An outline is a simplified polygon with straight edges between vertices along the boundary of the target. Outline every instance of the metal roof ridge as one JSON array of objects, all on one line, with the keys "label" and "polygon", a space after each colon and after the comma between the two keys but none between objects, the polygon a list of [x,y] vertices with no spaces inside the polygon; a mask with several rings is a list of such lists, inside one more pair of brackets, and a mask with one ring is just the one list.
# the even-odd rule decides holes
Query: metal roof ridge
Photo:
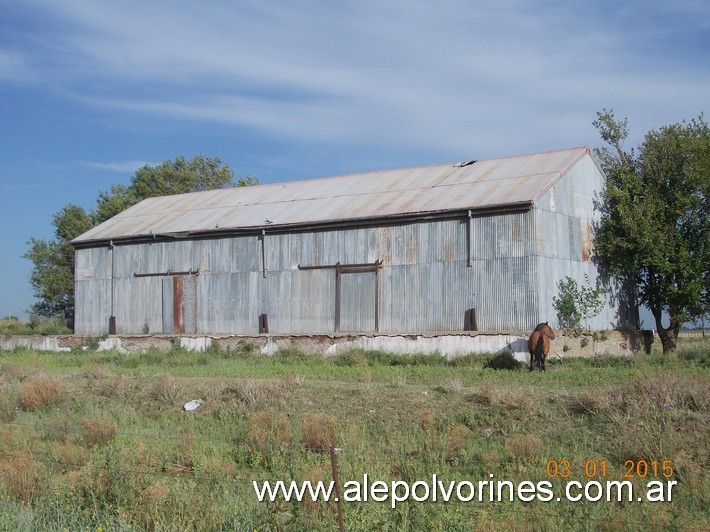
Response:
[{"label": "metal roof ridge", "polygon": [[[558,151],[566,151],[583,150],[580,154],[563,169],[558,172],[550,172],[551,175],[555,173],[558,175],[549,183],[532,196],[532,200],[536,201],[558,182],[563,176],[581,160],[586,156],[591,154],[590,148],[585,146],[585,147],[572,148],[567,150],[555,150]],[[553,153],[552,151],[547,153]]]},{"label": "metal roof ridge", "polygon": [[[354,177],[372,174],[429,169],[447,167],[451,167],[452,171],[434,185],[426,188],[435,188],[439,183],[465,167],[460,166],[460,162],[445,163],[419,166],[411,166],[358,172],[284,181],[246,186],[235,186],[215,189],[187,192],[168,196],[175,198],[188,195],[209,194],[217,194],[227,192],[237,192],[255,188],[261,189],[266,188],[286,187],[314,181],[333,180],[349,177]],[[474,160],[473,165],[484,162],[508,160],[569,151],[582,150],[589,154],[590,149],[584,145],[571,148],[566,148],[499,157],[493,157]],[[153,196],[142,200],[137,204],[162,198],[167,196]],[[125,213],[128,208],[117,215]]]},{"label": "metal roof ridge", "polygon": [[[451,163],[382,170],[243,187],[232,187],[147,198],[115,216],[115,222],[104,221],[71,241],[77,243],[144,234],[146,226],[153,225],[152,218],[160,227],[182,229],[188,225],[201,226],[204,212],[212,220],[230,220],[234,228],[251,227],[244,219],[260,209],[271,210],[282,206],[287,211],[281,223],[320,225],[324,220],[369,219],[387,217],[397,218],[410,216],[424,206],[426,212],[443,212],[449,210],[448,196],[470,201],[473,208],[487,207],[494,198],[501,207],[513,198],[499,191],[510,183],[521,182],[525,189],[514,197],[526,202],[535,202],[587,155],[595,160],[589,147],[575,147],[504,157],[477,160],[471,165],[462,167]],[[358,203],[362,216],[353,217],[345,206],[349,197]],[[309,206],[309,213],[298,214],[299,202]],[[485,195],[490,190],[496,191],[495,198]],[[515,161],[498,166],[497,161]],[[318,208],[317,202],[324,202],[325,209]],[[317,185],[325,180],[329,180],[322,188]],[[365,176],[362,184],[356,179],[360,176]],[[394,203],[395,209],[383,208]],[[407,203],[406,198],[412,199],[412,206]],[[326,202],[338,203],[332,206]],[[452,182],[446,181],[453,176]]]},{"label": "metal roof ridge", "polygon": [[499,157],[492,157],[484,159],[477,159],[475,162],[477,163],[491,161],[502,160],[506,160],[520,158],[530,157],[540,155],[544,155],[565,152],[570,152],[580,150],[589,151],[589,147],[585,146],[576,146],[574,147],[564,148],[541,151],[532,152],[521,154]]},{"label": "metal roof ridge", "polygon": [[[418,166],[396,167],[385,169],[359,171],[333,175],[283,181],[254,185],[257,187],[263,187],[275,185],[281,185],[286,186],[306,182],[335,179],[372,174],[434,168],[449,167],[453,168],[451,174],[459,171],[467,166],[460,166],[463,162],[450,162],[435,164]],[[479,163],[483,162],[521,158],[564,152],[569,152],[579,150],[585,150],[589,152],[588,146],[576,146],[569,148],[565,148],[499,157],[493,157],[477,159],[472,160],[474,166]],[[212,191],[229,190],[248,187],[231,187],[224,189],[216,189]],[[470,163],[471,160],[465,160],[464,163]]]}]

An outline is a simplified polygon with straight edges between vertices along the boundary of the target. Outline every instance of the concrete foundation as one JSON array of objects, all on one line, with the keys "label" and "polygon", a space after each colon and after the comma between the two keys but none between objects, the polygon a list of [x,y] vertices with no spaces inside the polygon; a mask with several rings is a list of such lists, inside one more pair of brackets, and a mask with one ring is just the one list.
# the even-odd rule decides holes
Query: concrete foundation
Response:
[{"label": "concrete foundation", "polygon": [[[359,335],[353,334],[319,335],[271,335],[267,334],[249,335],[183,336],[159,335],[128,335],[112,336],[101,339],[78,336],[7,336],[0,339],[0,349],[9,350],[24,348],[46,351],[69,351],[73,349],[97,346],[99,351],[115,349],[120,352],[132,352],[154,348],[168,350],[177,344],[190,351],[204,352],[214,345],[222,349],[237,349],[247,343],[269,356],[275,354],[279,349],[296,348],[306,353],[333,356],[351,349],[378,350],[400,354],[416,354],[437,353],[452,358],[473,353],[493,353],[508,352],[521,361],[528,361],[527,341],[528,333],[486,333],[475,332],[456,334],[400,335]],[[653,336],[640,331],[604,331],[597,333],[586,333],[579,336],[568,336],[559,331],[552,343],[551,356],[595,356],[604,355],[625,356],[649,351]]]}]

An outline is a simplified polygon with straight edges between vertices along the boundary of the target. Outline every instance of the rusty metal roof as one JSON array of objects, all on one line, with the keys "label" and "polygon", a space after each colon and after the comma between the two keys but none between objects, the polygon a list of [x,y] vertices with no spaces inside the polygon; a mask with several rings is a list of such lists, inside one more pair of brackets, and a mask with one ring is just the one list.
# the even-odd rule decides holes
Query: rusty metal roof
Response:
[{"label": "rusty metal roof", "polygon": [[177,235],[284,227],[446,212],[531,204],[582,158],[590,153],[588,148],[580,147],[556,151],[462,163],[370,172],[332,177],[199,192],[146,199],[81,235],[72,242],[77,244],[113,240],[149,237],[153,235]]}]

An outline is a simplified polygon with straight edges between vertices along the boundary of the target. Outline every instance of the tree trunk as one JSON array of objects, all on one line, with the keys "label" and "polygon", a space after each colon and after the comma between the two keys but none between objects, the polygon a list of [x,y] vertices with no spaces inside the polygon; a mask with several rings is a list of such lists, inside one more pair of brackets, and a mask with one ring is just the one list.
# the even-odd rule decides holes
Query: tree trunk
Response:
[{"label": "tree trunk", "polygon": [[681,324],[680,322],[675,322],[671,320],[668,328],[663,327],[661,318],[662,316],[661,312],[652,311],[656,322],[657,331],[663,348],[663,354],[674,358],[676,355],[677,342]]}]

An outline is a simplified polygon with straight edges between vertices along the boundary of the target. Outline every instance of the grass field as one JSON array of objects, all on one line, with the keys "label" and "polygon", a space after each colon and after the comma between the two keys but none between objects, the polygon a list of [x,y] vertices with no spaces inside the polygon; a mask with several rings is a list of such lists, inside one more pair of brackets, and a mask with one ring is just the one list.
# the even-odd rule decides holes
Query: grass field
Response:
[{"label": "grass field", "polygon": [[0,335],[7,335],[71,335],[72,331],[66,325],[62,320],[58,319],[34,317],[28,321],[23,321],[15,317],[0,318]]},{"label": "grass field", "polygon": [[[407,502],[343,502],[341,515],[348,530],[709,530],[710,482],[708,475],[710,424],[710,352],[700,346],[682,347],[676,360],[648,354],[635,357],[550,360],[546,374],[506,368],[510,360],[474,355],[450,362],[439,356],[395,356],[379,352],[352,351],[329,359],[286,350],[265,358],[246,343],[237,351],[120,353],[81,351],[60,354],[21,350],[0,354],[0,530],[338,530],[335,502],[258,502],[253,480],[331,480],[330,446],[341,448],[336,461],[340,485],[367,477],[383,481],[430,482],[433,474],[445,482],[505,480],[513,483],[551,481],[555,494],[562,493],[565,481],[622,480],[628,472],[635,490],[652,480],[677,480],[670,502],[612,502],[533,501]],[[191,413],[182,409],[183,403],[198,398],[204,403]]]}]

